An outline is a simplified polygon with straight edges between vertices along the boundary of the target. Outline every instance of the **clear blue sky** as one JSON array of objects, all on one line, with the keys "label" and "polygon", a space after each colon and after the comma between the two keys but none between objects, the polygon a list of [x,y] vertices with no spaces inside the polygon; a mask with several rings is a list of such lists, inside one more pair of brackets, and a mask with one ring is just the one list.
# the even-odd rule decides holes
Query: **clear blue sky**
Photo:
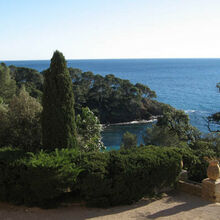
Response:
[{"label": "clear blue sky", "polygon": [[50,59],[54,50],[58,49],[63,52],[67,59],[124,58],[171,58],[220,57],[220,0],[0,0],[0,60],[46,59]]}]

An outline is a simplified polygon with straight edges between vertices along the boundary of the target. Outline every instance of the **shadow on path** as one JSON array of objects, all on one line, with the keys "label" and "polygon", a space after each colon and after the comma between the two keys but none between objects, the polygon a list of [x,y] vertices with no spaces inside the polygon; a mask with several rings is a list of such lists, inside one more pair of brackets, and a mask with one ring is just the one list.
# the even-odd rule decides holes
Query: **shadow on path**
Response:
[{"label": "shadow on path", "polygon": [[[182,193],[178,193],[172,197],[167,198],[167,200],[163,202],[166,203],[178,202],[183,204],[176,205],[172,207],[159,211],[153,214],[145,215],[146,219],[155,219],[161,217],[166,217],[177,214],[182,212],[186,212],[194,209],[206,206],[213,203],[206,201],[201,198]],[[143,219],[143,216],[142,217]]]},{"label": "shadow on path", "polygon": [[183,203],[185,204],[182,204],[175,206],[174,207],[163,210],[160,211],[151,215],[146,216],[146,218],[151,219],[159,218],[160,217],[164,217],[177,214],[178,213],[188,211],[196,208],[201,207],[201,205],[188,203]]},{"label": "shadow on path", "polygon": [[[88,208],[84,206],[77,205],[73,205],[68,207],[63,207],[55,209],[45,210],[38,208],[33,208],[19,207],[6,205],[6,206],[0,204],[0,219],[3,220],[29,220],[27,219],[35,220],[39,220],[43,219],[50,220],[77,220],[100,219],[138,219],[156,219],[160,217],[168,217],[182,212],[186,212],[193,209],[206,206],[210,204],[209,202],[205,201],[200,198],[186,194],[176,192],[178,193],[172,193],[166,196],[159,200],[144,199],[132,205],[128,206],[121,206],[113,207],[106,209],[92,208]],[[129,213],[128,217],[126,214],[127,210]],[[159,211],[155,212],[160,207]]]}]

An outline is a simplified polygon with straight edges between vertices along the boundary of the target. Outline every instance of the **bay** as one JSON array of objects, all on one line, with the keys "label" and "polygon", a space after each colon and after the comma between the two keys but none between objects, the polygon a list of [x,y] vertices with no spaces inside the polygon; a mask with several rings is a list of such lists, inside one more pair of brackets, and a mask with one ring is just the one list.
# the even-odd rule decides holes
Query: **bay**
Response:
[{"label": "bay", "polygon": [[[178,109],[182,109],[190,116],[191,124],[195,126],[203,132],[208,132],[204,118],[211,114],[220,110],[220,106],[219,102],[220,96],[216,87],[216,83],[220,81],[220,59],[99,59],[95,60],[68,60],[67,63],[69,67],[79,68],[85,71],[91,71],[97,74],[103,75],[111,74],[124,79],[129,79],[133,84],[138,82],[147,85],[157,93],[157,100],[169,104]],[[103,141],[108,148],[118,148],[121,142],[121,137],[126,130],[138,135],[138,144],[142,143],[142,135],[144,134],[146,127],[152,126],[151,124],[138,125],[108,126],[103,132]],[[50,60],[30,60],[26,61],[3,61],[8,65],[12,65],[31,68],[41,71],[49,67]]]}]

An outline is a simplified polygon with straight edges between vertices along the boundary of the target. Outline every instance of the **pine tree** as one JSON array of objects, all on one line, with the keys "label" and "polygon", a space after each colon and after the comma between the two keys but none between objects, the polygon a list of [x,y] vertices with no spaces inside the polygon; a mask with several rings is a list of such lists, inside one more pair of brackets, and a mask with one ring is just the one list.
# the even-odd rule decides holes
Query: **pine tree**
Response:
[{"label": "pine tree", "polygon": [[58,51],[55,51],[51,60],[50,68],[45,72],[44,79],[43,107],[42,118],[42,122],[43,142],[44,148],[52,150],[56,148],[69,148],[77,146],[76,135],[75,113],[74,110],[74,97],[72,88],[72,84],[69,72],[63,54]]}]

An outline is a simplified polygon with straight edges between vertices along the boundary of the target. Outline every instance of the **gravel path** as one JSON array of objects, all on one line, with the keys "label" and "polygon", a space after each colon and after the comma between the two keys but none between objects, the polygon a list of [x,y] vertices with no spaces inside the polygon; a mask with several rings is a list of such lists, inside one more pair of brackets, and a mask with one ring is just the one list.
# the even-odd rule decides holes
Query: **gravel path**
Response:
[{"label": "gravel path", "polygon": [[211,220],[220,220],[220,203],[210,203],[205,201],[200,198],[183,193],[176,192],[168,195],[163,196],[163,198],[158,200],[152,200],[144,199],[132,205],[128,206],[120,206],[107,209],[88,208],[78,205],[72,205],[68,207],[61,208],[55,209],[45,210],[38,208],[30,208],[13,206],[5,203],[0,203],[0,220],[61,220],[88,220],[86,219],[95,220],[136,220],[134,219],[143,220],[152,219],[187,220],[196,220],[200,219]]}]

